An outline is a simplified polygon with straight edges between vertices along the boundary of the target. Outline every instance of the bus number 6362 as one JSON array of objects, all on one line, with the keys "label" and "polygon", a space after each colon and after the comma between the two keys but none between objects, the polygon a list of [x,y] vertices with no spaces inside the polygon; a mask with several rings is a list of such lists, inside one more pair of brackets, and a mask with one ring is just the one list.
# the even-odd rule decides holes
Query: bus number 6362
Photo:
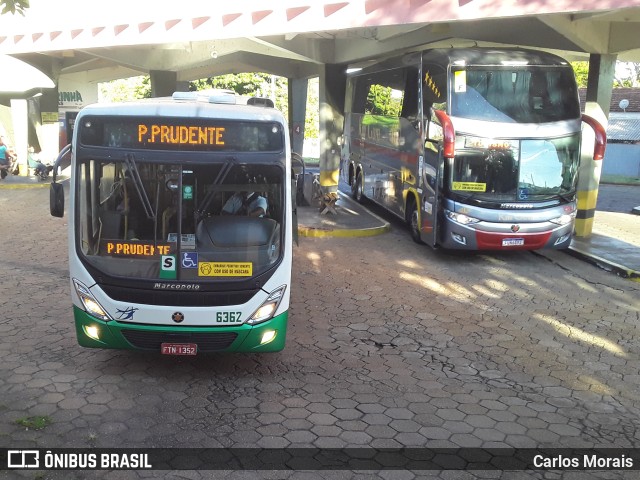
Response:
[{"label": "bus number 6362", "polygon": [[241,321],[241,312],[216,312],[216,323],[237,323]]}]

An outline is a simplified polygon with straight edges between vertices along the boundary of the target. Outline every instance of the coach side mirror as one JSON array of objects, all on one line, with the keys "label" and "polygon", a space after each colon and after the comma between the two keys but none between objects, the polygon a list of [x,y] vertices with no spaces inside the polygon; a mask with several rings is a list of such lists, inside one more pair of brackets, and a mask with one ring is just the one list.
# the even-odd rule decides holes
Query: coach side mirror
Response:
[{"label": "coach side mirror", "polygon": [[588,125],[594,130],[595,136],[595,142],[594,147],[593,160],[603,160],[605,152],[607,140],[606,135],[606,131],[604,127],[595,119],[585,114],[582,114],[582,121]]},{"label": "coach side mirror", "polygon": [[452,123],[450,118],[444,111],[440,110],[433,110],[433,112],[437,118],[441,125],[443,130],[443,146],[442,144],[443,156],[446,158],[453,158],[455,155],[455,131]]},{"label": "coach side mirror", "polygon": [[52,216],[62,218],[64,215],[64,188],[62,184],[58,183],[51,183],[50,188],[50,213]]}]

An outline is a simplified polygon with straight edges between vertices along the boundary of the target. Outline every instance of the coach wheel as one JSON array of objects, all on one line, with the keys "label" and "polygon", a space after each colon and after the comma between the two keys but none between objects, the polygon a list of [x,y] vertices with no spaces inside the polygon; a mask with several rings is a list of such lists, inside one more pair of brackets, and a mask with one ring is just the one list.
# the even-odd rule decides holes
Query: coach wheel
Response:
[{"label": "coach wheel", "polygon": [[353,190],[352,188],[354,198],[361,203],[364,201],[363,180],[363,175],[361,169],[357,174],[356,179]]},{"label": "coach wheel", "polygon": [[423,243],[420,237],[420,233],[419,214],[416,203],[415,199],[410,199],[407,212],[407,222],[409,226],[411,236],[413,240],[417,243],[421,244]]}]

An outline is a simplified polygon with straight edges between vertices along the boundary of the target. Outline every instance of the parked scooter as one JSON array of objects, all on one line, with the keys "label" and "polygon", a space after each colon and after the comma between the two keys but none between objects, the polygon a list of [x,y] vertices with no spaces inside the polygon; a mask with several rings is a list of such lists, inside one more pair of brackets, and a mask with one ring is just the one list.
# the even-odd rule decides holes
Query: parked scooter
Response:
[{"label": "parked scooter", "polygon": [[1,179],[5,179],[9,174],[17,174],[17,162],[15,161],[15,157],[13,157],[5,164],[0,164],[0,177]]},{"label": "parked scooter", "polygon": [[35,155],[31,146],[29,150],[28,161],[28,167],[34,169],[33,175],[40,181],[45,181],[48,177],[50,173],[53,169],[53,166],[49,164],[45,164],[39,159]]},{"label": "parked scooter", "polygon": [[39,181],[44,181],[48,178],[50,173],[53,169],[54,167],[51,165],[47,165],[43,163],[40,161],[38,161],[34,171],[34,175],[37,177]]}]

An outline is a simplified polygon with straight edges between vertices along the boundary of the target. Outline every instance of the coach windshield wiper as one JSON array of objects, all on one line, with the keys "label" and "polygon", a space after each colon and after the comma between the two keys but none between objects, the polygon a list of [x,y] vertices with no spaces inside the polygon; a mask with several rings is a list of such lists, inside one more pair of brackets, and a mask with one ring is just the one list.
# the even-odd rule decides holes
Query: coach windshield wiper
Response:
[{"label": "coach windshield wiper", "polygon": [[131,175],[132,180],[148,219],[156,220],[156,214],[151,205],[150,201],[143,184],[136,166],[135,159],[133,154],[125,154],[124,158],[124,162]]}]

